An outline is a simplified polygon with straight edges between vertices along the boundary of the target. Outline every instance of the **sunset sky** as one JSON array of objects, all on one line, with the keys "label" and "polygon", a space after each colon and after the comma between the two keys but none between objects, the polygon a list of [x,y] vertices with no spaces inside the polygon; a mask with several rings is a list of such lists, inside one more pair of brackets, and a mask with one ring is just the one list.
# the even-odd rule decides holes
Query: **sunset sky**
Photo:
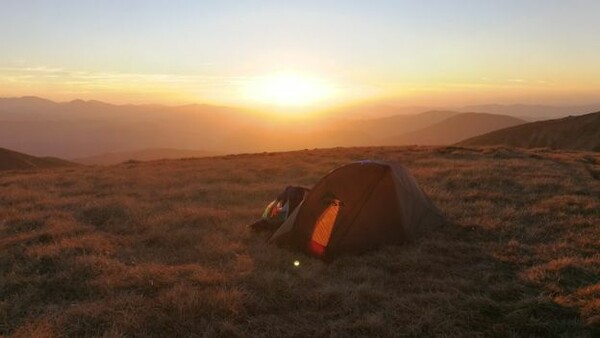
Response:
[{"label": "sunset sky", "polygon": [[255,106],[299,106],[319,109],[357,101],[387,99],[406,105],[455,105],[481,103],[587,104],[600,101],[600,1],[513,0],[429,1],[309,1],[77,0],[1,0],[0,8],[0,96],[35,95],[61,101],[78,98],[103,100],[118,103],[207,103]]}]

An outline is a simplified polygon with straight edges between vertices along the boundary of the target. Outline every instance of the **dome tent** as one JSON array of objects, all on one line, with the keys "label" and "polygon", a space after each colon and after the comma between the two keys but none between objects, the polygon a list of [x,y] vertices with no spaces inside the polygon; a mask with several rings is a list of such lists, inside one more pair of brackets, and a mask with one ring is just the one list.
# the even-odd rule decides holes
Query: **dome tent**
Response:
[{"label": "dome tent", "polygon": [[387,244],[400,244],[412,240],[424,232],[441,225],[444,221],[442,214],[418,186],[416,181],[405,168],[397,164],[386,162],[364,161],[349,164],[333,170],[318,182],[302,202],[271,237],[269,242],[298,249],[328,261],[339,254],[364,252]]}]

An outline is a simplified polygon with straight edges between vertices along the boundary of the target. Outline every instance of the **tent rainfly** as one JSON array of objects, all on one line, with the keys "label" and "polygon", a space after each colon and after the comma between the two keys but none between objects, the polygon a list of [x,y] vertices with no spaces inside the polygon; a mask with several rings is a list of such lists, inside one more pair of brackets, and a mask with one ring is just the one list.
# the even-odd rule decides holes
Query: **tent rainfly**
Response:
[{"label": "tent rainfly", "polygon": [[444,218],[439,210],[419,187],[416,181],[405,168],[395,163],[368,161],[361,161],[340,167],[332,171],[320,180],[308,194],[302,202],[269,239],[269,242],[297,249],[327,261],[341,254],[363,252],[388,244],[401,244],[409,241],[430,230],[443,224]]}]

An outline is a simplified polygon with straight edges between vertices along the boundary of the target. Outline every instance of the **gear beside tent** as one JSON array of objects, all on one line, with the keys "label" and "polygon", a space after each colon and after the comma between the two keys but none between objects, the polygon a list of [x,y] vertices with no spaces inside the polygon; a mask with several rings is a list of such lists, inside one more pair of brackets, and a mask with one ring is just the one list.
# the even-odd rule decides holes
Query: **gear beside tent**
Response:
[{"label": "gear beside tent", "polygon": [[442,214],[419,187],[416,181],[406,169],[397,164],[385,162],[363,161],[343,166],[332,171],[319,181],[270,238],[268,242],[296,249],[325,260],[329,260],[341,254],[365,252],[384,245],[405,243],[445,223]]},{"label": "gear beside tent", "polygon": [[288,186],[271,202],[266,207],[260,219],[248,226],[253,232],[269,232],[273,233],[289,216],[301,203],[309,191],[307,188],[296,186]]}]

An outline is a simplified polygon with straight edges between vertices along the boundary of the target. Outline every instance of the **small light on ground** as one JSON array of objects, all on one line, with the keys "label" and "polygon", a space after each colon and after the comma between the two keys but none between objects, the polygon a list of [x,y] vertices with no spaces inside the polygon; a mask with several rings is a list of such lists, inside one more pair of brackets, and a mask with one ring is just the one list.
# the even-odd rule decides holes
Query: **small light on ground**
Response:
[{"label": "small light on ground", "polygon": [[293,263],[295,267],[296,267],[300,266],[300,262],[297,260],[295,261],[293,262],[295,263]]}]

